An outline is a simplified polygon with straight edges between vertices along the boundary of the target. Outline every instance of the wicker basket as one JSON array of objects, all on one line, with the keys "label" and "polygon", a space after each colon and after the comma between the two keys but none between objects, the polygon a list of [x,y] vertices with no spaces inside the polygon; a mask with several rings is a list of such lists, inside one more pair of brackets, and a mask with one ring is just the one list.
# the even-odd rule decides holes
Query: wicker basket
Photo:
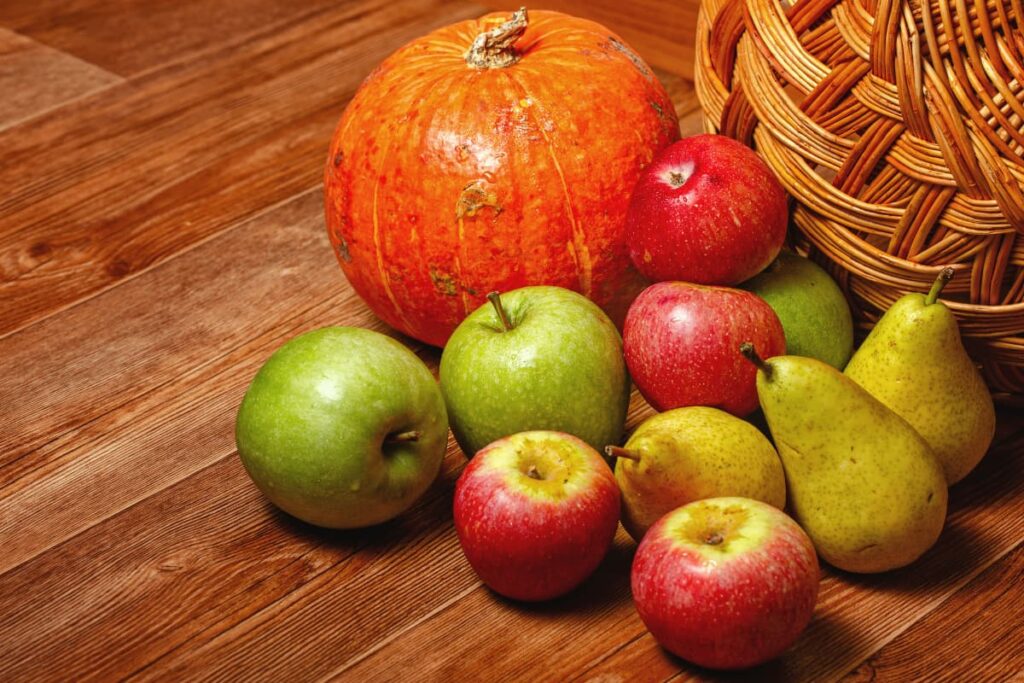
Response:
[{"label": "wicker basket", "polygon": [[1018,403],[1024,393],[1024,140],[1024,13],[1021,0],[823,0],[798,0],[790,7],[777,0],[704,0],[697,26],[696,87],[705,115],[705,128],[753,144],[795,199],[794,223],[817,257],[829,266],[848,295],[861,327],[868,327],[902,292],[926,291],[943,266],[952,265],[959,271],[942,296],[957,315],[969,352],[982,363],[991,389]]}]

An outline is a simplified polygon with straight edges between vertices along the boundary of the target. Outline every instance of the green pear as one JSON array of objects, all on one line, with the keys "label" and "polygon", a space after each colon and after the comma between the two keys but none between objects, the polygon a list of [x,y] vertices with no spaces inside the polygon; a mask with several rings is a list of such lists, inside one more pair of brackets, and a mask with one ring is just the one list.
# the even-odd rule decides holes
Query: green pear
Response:
[{"label": "green pear", "polygon": [[810,260],[791,252],[782,251],[770,266],[741,287],[759,296],[769,304],[780,319],[784,330],[788,355],[813,356],[841,370],[845,366],[853,350],[853,324],[849,306],[840,288],[826,271]]},{"label": "green pear", "polygon": [[744,343],[742,350],[758,367],[756,382],[758,395],[785,470],[789,502],[794,516],[811,538],[820,556],[835,567],[852,572],[871,573],[891,570],[913,562],[935,543],[943,527],[947,505],[947,488],[940,463],[926,442],[908,423],[835,368],[813,358],[786,355],[760,360],[752,346]]},{"label": "green pear", "polygon": [[993,400],[980,373],[964,349],[955,317],[949,309],[936,298],[953,274],[953,269],[943,269],[928,295],[912,292],[898,299],[882,317],[846,367],[845,374],[912,425],[930,445],[942,464],[948,484],[952,485],[965,477],[978,463],[987,451],[994,436],[996,421]]},{"label": "green pear", "polygon": [[693,501],[720,496],[737,496],[756,499],[782,509],[785,504],[785,480],[781,461],[768,439],[753,425],[724,411],[712,407],[692,406],[667,411],[651,417],[638,427],[623,448],[608,446],[605,453],[616,458],[615,475],[622,493],[622,524],[627,531],[638,543],[652,524],[669,511]]}]

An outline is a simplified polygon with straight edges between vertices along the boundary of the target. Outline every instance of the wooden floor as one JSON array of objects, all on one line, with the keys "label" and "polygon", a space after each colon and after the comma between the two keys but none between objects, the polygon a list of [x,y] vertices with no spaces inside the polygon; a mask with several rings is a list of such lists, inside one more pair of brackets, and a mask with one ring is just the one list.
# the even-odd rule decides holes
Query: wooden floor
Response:
[{"label": "wooden floor", "polygon": [[[350,533],[329,533],[295,522],[269,506],[246,477],[233,448],[233,422],[244,388],[273,349],[299,332],[332,323],[386,330],[348,288],[329,247],[322,220],[320,178],[327,141],[345,104],[368,71],[394,48],[429,29],[482,12],[469,2],[216,0],[4,0],[0,5],[0,681],[113,679],[218,680],[577,680],[610,681],[714,678],[665,654],[646,633],[631,604],[627,579],[633,546],[622,532],[605,563],[583,589],[541,607],[511,604],[483,588],[460,553],[449,514],[453,484],[466,460],[451,446],[439,482],[411,512],[381,527]],[[729,680],[1006,680],[1024,670],[1024,419],[1004,411],[998,445],[971,477],[952,490],[950,521],[937,547],[909,569],[868,579],[826,571],[815,619],[795,647],[777,662]],[[700,129],[692,85],[667,76],[686,132]],[[634,397],[631,425],[651,411]],[[416,349],[436,368],[437,350]]]}]

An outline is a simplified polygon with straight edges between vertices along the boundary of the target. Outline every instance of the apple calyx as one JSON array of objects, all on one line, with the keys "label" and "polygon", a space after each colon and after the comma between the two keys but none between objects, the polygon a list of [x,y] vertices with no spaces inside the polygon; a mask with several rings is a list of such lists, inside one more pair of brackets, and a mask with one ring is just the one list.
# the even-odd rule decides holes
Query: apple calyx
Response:
[{"label": "apple calyx", "polygon": [[708,545],[716,546],[721,544],[724,540],[724,536],[718,532],[713,532],[704,537],[704,543]]},{"label": "apple calyx", "polygon": [[740,352],[762,372],[765,374],[766,379],[770,380],[772,375],[772,368],[759,356],[752,342],[743,342],[739,348]]},{"label": "apple calyx", "polygon": [[936,303],[939,295],[947,283],[951,280],[955,273],[952,267],[947,266],[939,273],[930,290],[926,296],[924,304],[928,306]]},{"label": "apple calyx", "polygon": [[607,456],[615,458],[624,458],[636,462],[640,462],[641,458],[640,454],[630,450],[618,446],[608,445],[604,449]]},{"label": "apple calyx", "polygon": [[692,162],[673,168],[663,171],[662,178],[672,189],[677,189],[685,185],[693,174],[694,166]]},{"label": "apple calyx", "polygon": [[498,291],[493,291],[487,294],[487,298],[493,306],[500,321],[504,332],[508,332],[514,328],[509,317],[501,301],[500,294]]},{"label": "apple calyx", "polygon": [[526,475],[531,478],[539,480],[542,480],[543,478],[535,464],[531,464],[527,470]]},{"label": "apple calyx", "polygon": [[410,431],[402,432],[395,434],[388,435],[384,440],[384,444],[393,444],[414,442],[418,441],[422,434],[419,430],[411,430]]}]

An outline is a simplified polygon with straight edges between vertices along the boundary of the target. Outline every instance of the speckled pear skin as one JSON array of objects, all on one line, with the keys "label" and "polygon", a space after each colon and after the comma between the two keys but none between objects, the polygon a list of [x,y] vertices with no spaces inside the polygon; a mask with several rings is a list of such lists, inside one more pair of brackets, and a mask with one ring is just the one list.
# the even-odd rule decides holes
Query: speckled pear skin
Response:
[{"label": "speckled pear skin", "polygon": [[822,559],[840,569],[860,573],[884,572],[910,564],[933,545],[942,530],[947,507],[947,489],[941,466],[925,440],[905,421],[838,370],[816,359],[794,356],[778,356],[765,361],[769,375],[759,369],[757,379],[758,394],[786,474],[788,497],[795,518],[809,535]]},{"label": "speckled pear skin", "polygon": [[964,349],[955,318],[949,309],[940,302],[927,304],[925,294],[912,293],[904,296],[894,303],[879,321],[847,366],[845,374],[910,423],[931,446],[943,467],[948,484],[952,485],[965,477],[978,463],[987,451],[994,436],[996,421],[993,400],[980,373]]},{"label": "speckled pear skin", "polygon": [[640,459],[617,458],[615,466],[615,476],[622,493],[622,525],[635,541],[640,541],[651,525],[669,511],[693,501],[724,496],[738,496],[759,500],[780,509],[785,506],[785,477],[779,457],[769,440],[753,425],[722,410],[703,406],[689,406],[656,414],[641,424],[624,445]]}]

